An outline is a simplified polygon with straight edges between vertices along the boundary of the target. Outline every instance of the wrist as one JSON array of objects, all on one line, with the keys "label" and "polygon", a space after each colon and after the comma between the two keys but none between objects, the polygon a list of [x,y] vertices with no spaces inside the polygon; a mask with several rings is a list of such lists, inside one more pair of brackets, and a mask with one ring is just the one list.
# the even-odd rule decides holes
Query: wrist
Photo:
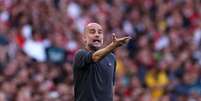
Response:
[{"label": "wrist", "polygon": [[120,45],[118,43],[114,42],[112,42],[111,45],[114,49],[119,47]]}]

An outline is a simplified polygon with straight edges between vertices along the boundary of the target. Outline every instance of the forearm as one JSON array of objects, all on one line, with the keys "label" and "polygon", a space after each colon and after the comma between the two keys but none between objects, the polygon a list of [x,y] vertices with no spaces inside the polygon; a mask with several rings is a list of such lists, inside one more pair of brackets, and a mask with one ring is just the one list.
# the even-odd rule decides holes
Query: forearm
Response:
[{"label": "forearm", "polygon": [[93,61],[96,62],[100,60],[106,56],[108,54],[118,47],[118,45],[113,43],[110,43],[109,45],[93,53],[92,58]]}]

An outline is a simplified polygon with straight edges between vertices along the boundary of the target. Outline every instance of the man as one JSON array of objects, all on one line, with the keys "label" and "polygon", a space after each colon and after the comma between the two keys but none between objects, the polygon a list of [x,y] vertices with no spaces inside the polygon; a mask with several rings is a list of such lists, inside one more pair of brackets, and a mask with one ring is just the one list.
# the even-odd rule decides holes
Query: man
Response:
[{"label": "man", "polygon": [[75,101],[113,101],[113,88],[115,76],[115,71],[116,61],[114,56],[111,52],[115,49],[121,46],[126,43],[127,43],[130,38],[131,37],[116,38],[115,34],[114,33],[112,38],[113,38],[112,42],[108,45],[106,47],[102,48],[101,47],[103,44],[103,38],[104,38],[102,26],[96,23],[89,23],[84,29],[84,36],[83,34],[84,43],[86,44],[85,49],[80,49],[76,54],[74,59],[73,68],[74,77],[75,89],[74,87],[75,95]]}]

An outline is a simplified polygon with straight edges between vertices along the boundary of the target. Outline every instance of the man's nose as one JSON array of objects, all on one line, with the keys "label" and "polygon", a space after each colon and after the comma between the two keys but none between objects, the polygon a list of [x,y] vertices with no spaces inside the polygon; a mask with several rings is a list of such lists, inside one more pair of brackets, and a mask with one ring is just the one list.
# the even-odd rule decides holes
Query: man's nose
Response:
[{"label": "man's nose", "polygon": [[100,36],[98,32],[96,32],[95,35],[97,37],[99,37]]}]

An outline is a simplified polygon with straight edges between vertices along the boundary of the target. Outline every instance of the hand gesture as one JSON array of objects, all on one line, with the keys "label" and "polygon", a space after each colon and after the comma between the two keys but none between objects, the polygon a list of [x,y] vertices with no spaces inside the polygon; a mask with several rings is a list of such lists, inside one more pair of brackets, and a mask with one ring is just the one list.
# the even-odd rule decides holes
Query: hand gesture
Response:
[{"label": "hand gesture", "polygon": [[126,36],[128,37],[117,38],[114,32],[112,35],[112,43],[117,47],[122,46],[124,44],[128,43],[131,38],[132,37]]}]

